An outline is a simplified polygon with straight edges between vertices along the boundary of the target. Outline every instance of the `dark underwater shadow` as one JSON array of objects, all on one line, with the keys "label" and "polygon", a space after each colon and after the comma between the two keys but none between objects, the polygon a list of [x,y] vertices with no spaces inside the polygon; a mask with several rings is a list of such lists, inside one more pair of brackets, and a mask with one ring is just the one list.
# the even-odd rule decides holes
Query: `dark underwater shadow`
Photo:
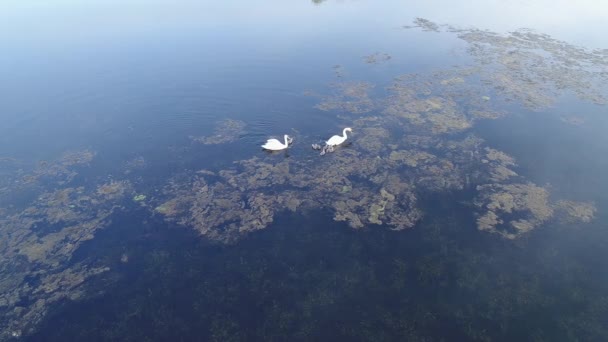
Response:
[{"label": "dark underwater shadow", "polygon": [[[551,340],[561,340],[566,336],[580,336],[593,340],[606,335],[601,322],[581,313],[579,304],[592,305],[571,292],[572,285],[587,290],[597,283],[572,256],[554,256],[550,235],[536,233],[516,243],[476,231],[474,218],[467,209],[469,197],[450,193],[419,199],[426,212],[425,219],[412,229],[396,232],[380,226],[371,226],[355,231],[343,223],[333,221],[331,213],[322,211],[279,215],[269,228],[251,234],[235,245],[208,244],[188,230],[152,221],[136,227],[130,239],[124,237],[125,227],[139,222],[115,224],[90,243],[78,259],[107,254],[109,260],[116,260],[120,252],[129,254],[128,262],[115,264],[111,281],[91,283],[88,290],[103,293],[78,302],[66,302],[50,314],[30,341],[94,340],[99,341],[182,341],[197,340],[220,341],[319,341],[419,340],[432,341],[525,340],[532,335]],[[578,279],[569,279],[568,272],[579,274]]]}]

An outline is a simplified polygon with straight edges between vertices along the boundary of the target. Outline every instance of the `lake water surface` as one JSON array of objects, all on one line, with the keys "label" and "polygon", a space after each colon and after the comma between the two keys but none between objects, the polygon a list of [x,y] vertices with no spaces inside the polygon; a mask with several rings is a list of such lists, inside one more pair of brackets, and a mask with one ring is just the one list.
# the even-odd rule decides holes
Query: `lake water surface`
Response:
[{"label": "lake water surface", "polygon": [[[562,1],[474,1],[458,5],[448,1],[264,1],[91,1],[84,3],[68,0],[29,2],[7,0],[0,8],[0,340],[60,341],[83,340],[183,341],[388,340],[429,341],[603,341],[608,339],[608,164],[608,40],[604,33],[608,7],[592,0],[573,3]],[[310,147],[352,126],[347,143],[322,156]],[[280,138],[288,133],[295,141],[286,151],[268,153],[259,147],[269,138]]]}]

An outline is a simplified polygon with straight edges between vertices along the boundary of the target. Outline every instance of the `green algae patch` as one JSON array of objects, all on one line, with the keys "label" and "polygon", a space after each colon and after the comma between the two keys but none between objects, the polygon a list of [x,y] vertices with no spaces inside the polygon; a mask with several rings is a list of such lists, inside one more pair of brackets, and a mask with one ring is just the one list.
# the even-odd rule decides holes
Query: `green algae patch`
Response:
[{"label": "green algae patch", "polygon": [[135,196],[131,199],[135,202],[141,202],[145,200],[146,200],[147,196],[142,194],[139,194]]}]

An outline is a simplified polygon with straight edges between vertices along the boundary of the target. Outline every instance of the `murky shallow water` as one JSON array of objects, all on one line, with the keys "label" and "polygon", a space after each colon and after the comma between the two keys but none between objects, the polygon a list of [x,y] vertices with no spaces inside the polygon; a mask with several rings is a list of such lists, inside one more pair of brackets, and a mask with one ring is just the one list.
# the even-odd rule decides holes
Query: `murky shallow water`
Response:
[{"label": "murky shallow water", "polygon": [[[398,2],[318,2],[248,4],[168,3],[92,4],[87,7],[57,0],[53,5],[6,2],[1,27],[20,33],[0,36],[6,52],[0,58],[3,75],[0,138],[0,305],[2,340],[22,336],[35,340],[101,339],[106,340],[261,340],[310,339],[511,340],[602,340],[607,337],[608,279],[600,270],[605,269],[607,186],[606,107],[608,76],[608,51],[599,30],[603,7],[555,5],[555,17],[536,20],[544,2],[526,2],[516,5],[476,4],[491,20],[472,18],[451,5],[428,7]],[[348,127],[355,128],[348,144],[322,157],[309,146]],[[267,137],[291,134],[296,142],[287,152],[266,153],[258,147]],[[531,16],[504,15],[525,8]]]}]

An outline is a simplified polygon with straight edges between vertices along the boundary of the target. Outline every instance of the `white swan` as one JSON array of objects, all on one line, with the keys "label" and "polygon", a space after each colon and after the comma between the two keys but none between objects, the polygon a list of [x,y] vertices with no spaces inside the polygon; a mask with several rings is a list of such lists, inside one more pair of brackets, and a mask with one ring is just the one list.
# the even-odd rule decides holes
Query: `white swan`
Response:
[{"label": "white swan", "polygon": [[345,142],[347,138],[346,132],[352,132],[352,128],[348,127],[343,129],[343,136],[335,135],[330,138],[330,139],[326,141],[326,145],[332,146],[336,146],[341,144]]},{"label": "white swan", "polygon": [[263,145],[261,145],[261,147],[267,150],[271,150],[275,151],[282,150],[288,147],[289,143],[293,141],[288,135],[284,135],[285,142],[284,144],[279,141],[280,140],[274,139],[268,139],[266,143]]}]

